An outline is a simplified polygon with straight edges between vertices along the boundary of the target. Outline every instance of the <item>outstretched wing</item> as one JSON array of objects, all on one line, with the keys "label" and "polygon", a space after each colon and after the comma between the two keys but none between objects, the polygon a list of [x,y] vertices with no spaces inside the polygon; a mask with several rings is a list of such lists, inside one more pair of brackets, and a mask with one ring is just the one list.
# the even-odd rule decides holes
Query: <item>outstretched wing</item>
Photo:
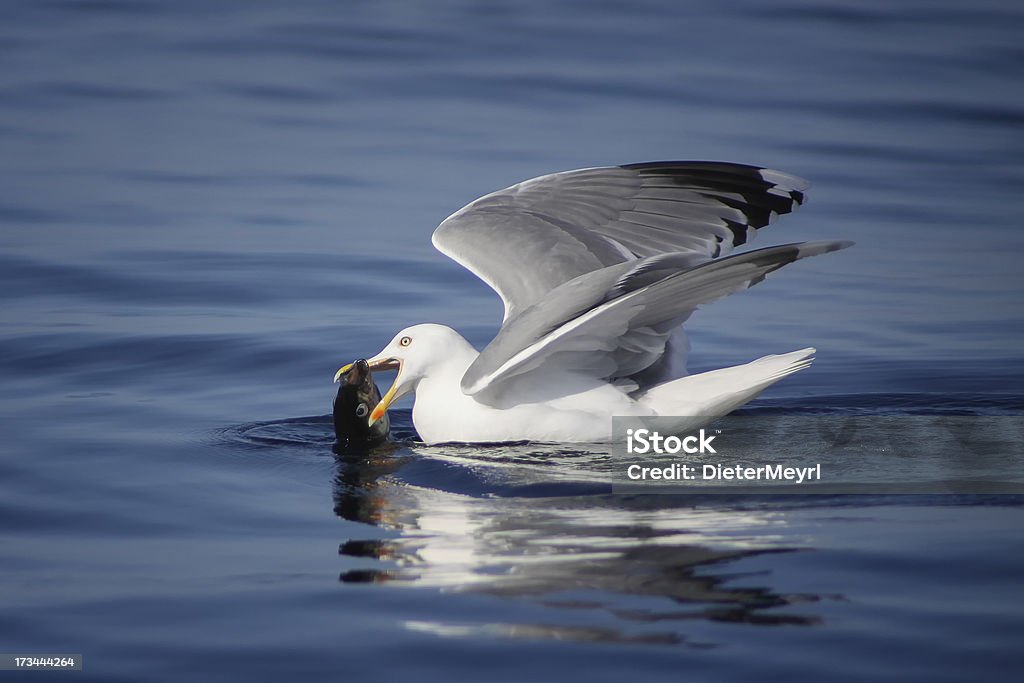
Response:
[{"label": "outstretched wing", "polygon": [[538,177],[477,199],[442,222],[432,236],[436,248],[477,275],[497,292],[505,305],[505,323],[543,298],[553,289],[579,276],[617,264],[670,252],[689,256],[694,264],[713,259],[748,241],[755,230],[768,224],[776,215],[787,213],[803,202],[807,182],[789,174],[754,166],[720,162],[674,161],[575,170]]},{"label": "outstretched wing", "polygon": [[685,255],[660,255],[629,264],[612,266],[577,278],[553,290],[547,297],[504,325],[498,335],[469,368],[462,380],[463,392],[486,399],[500,391],[504,383],[524,373],[543,370],[546,363],[555,362],[551,369],[568,370],[604,379],[627,377],[642,370],[658,359],[672,330],[698,307],[759,283],[770,273],[797,260],[849,247],[851,242],[830,241],[791,244],[750,251],[685,269]]}]

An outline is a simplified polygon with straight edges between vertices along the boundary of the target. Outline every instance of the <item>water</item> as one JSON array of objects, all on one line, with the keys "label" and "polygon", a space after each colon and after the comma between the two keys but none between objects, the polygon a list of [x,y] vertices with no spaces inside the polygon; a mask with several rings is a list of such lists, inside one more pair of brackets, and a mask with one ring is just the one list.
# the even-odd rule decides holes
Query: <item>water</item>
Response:
[{"label": "water", "polygon": [[796,265],[749,292],[705,308],[691,320],[691,369],[705,369],[814,344],[819,363],[775,387],[753,408],[780,412],[1018,414],[1023,404],[1020,191],[1024,176],[1023,9],[1012,2],[928,2],[332,3],[5,1],[0,26],[0,371],[4,436],[0,459],[0,651],[84,653],[83,681],[184,680],[456,679],[659,680],[978,680],[1016,679],[1020,666],[1024,514],[1018,498],[986,496],[715,498],[610,495],[586,447],[427,448],[415,442],[406,402],[395,415],[396,445],[369,453],[333,453],[329,417],[332,373],[341,363],[378,350],[406,323],[437,320],[454,325],[476,344],[486,343],[498,324],[497,297],[429,246],[435,223],[478,195],[547,171],[673,157],[767,164],[811,179],[810,204],[762,233],[758,245],[818,238],[854,239],[856,248]]}]

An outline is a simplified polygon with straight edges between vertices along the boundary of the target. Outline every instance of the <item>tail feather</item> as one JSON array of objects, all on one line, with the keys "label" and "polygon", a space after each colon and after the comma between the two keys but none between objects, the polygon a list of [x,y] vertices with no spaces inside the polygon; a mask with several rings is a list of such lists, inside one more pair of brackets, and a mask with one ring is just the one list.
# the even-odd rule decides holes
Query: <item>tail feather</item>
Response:
[{"label": "tail feather", "polygon": [[812,364],[816,350],[811,347],[788,353],[766,356],[743,365],[735,366],[684,377],[654,386],[638,397],[638,401],[661,416],[699,417],[704,418],[716,418],[725,415],[748,402],[777,381]]}]

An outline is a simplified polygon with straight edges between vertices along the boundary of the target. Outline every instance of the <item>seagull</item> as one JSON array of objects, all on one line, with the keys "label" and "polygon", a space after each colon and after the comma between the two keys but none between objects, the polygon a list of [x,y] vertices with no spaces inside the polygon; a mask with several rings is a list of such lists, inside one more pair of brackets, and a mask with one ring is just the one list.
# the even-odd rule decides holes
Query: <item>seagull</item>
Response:
[{"label": "seagull", "polygon": [[[767,275],[795,261],[852,246],[848,241],[801,242],[733,253],[778,215],[789,213],[804,202],[808,181],[776,170],[736,163],[700,161],[667,161],[581,169],[540,176],[481,197],[446,218],[433,232],[432,245],[490,285],[504,303],[504,316],[498,335],[480,352],[451,327],[427,322],[402,329],[368,364],[373,371],[396,371],[394,382],[367,419],[371,425],[382,418],[390,405],[405,394],[416,394],[412,414],[415,429],[424,442],[600,442],[612,440],[612,416],[655,416],[676,418],[679,431],[696,428],[736,409],[782,378],[811,365],[816,349],[806,348],[692,376],[673,370],[673,361],[687,346],[681,327],[698,307],[760,283]],[[352,366],[346,364],[334,375],[337,382]]]}]

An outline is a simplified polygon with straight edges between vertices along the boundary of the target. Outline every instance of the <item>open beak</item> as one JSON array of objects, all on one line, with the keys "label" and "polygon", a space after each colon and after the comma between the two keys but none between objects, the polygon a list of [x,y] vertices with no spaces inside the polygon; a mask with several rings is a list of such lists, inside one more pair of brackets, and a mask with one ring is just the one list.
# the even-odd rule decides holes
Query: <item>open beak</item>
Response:
[{"label": "open beak", "polygon": [[[401,359],[390,357],[369,359],[367,363],[371,371],[383,371],[398,370],[391,386],[371,413],[368,419],[368,425],[371,426],[382,418],[391,403],[399,397],[397,393],[403,364]],[[340,368],[335,375],[334,380],[335,384],[350,371],[354,364],[350,363]]]},{"label": "open beak", "polygon": [[[368,366],[371,371],[378,371],[401,370],[401,360],[394,358],[385,358],[383,359],[371,359],[367,361]],[[338,383],[342,377],[348,373],[352,368],[355,363],[349,363],[339,369],[334,376],[334,383]]]}]

